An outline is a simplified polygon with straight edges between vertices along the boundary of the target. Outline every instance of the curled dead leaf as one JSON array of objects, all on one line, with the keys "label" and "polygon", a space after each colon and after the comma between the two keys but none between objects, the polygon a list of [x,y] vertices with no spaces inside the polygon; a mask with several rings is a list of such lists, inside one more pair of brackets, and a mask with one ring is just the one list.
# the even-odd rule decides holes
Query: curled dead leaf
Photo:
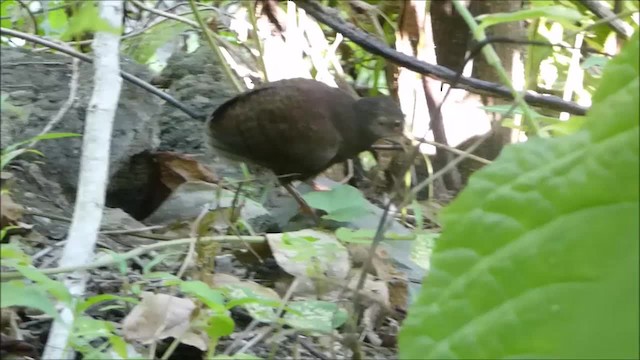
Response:
[{"label": "curled dead leaf", "polygon": [[143,344],[149,344],[168,337],[181,338],[181,342],[195,347],[204,351],[208,349],[208,339],[205,334],[192,331],[191,326],[191,316],[196,307],[192,300],[163,294],[156,294],[149,292],[144,292],[140,303],[133,308],[123,321],[123,335],[127,341],[137,341]]},{"label": "curled dead leaf", "polygon": [[16,225],[23,215],[24,209],[20,204],[15,203],[11,197],[7,194],[0,194],[0,227],[4,228],[3,227],[11,225]]},{"label": "curled dead leaf", "polygon": [[170,189],[174,190],[181,184],[188,181],[202,181],[212,183],[217,183],[218,179],[213,172],[188,155],[171,152],[158,152],[154,154],[154,158],[159,166],[161,182]]}]

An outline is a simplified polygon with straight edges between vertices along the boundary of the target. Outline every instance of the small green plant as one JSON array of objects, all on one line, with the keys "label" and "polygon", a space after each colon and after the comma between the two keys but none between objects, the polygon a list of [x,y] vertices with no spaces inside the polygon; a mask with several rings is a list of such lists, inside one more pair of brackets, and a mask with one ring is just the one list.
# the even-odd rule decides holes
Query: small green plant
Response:
[{"label": "small green plant", "polygon": [[37,136],[31,138],[8,146],[1,151],[0,156],[0,171],[4,170],[5,166],[11,162],[15,158],[25,153],[33,153],[40,156],[45,156],[41,152],[32,148],[24,147],[25,145],[42,140],[56,139],[81,136],[80,134],[72,133],[49,133]]}]

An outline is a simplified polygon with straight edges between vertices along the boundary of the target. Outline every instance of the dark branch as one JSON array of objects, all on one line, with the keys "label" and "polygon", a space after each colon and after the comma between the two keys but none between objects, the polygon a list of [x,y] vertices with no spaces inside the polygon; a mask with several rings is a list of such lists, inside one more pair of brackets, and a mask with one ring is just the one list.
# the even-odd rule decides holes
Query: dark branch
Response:
[{"label": "dark branch", "polygon": [[631,37],[631,33],[625,28],[625,22],[618,18],[614,12],[598,1],[590,0],[580,0],[580,3],[591,12],[601,19],[612,19],[607,22],[608,26],[613,30],[620,36],[625,39],[629,39]]},{"label": "dark branch", "polygon": [[[429,64],[413,57],[394,50],[374,37],[348,23],[336,15],[330,14],[321,4],[308,0],[295,0],[299,7],[303,9],[310,15],[320,22],[340,33],[371,53],[381,56],[399,65],[414,71],[450,84],[455,84],[455,87],[464,89],[470,92],[482,95],[513,99],[512,95],[507,87],[491,82],[469,77],[458,77],[455,71],[442,66]],[[556,96],[536,94],[532,92],[527,92],[524,97],[528,104],[579,115],[586,115],[587,108],[570,101],[565,101]]]}]

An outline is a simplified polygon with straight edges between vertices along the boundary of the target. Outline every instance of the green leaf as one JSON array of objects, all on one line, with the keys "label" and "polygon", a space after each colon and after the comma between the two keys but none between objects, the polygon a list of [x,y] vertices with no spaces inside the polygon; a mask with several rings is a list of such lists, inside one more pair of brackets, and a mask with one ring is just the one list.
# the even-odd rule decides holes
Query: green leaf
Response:
[{"label": "green leaf", "polygon": [[338,239],[343,242],[349,243],[360,244],[369,244],[372,242],[376,232],[376,230],[370,229],[358,229],[358,230],[341,227],[336,230],[335,234]]},{"label": "green leaf", "polygon": [[109,341],[114,352],[123,359],[127,359],[128,357],[127,348],[127,344],[122,337],[116,335],[112,335],[110,336],[109,337]]},{"label": "green leaf", "polygon": [[71,304],[72,297],[67,288],[62,282],[54,280],[44,274],[38,269],[32,266],[16,266],[16,269],[23,275],[34,282],[52,295],[58,300],[66,303],[67,304]]},{"label": "green leaf", "polygon": [[46,134],[40,135],[29,138],[29,139],[12,144],[3,149],[2,154],[8,153],[13,151],[17,149],[21,146],[29,143],[33,141],[56,139],[72,137],[78,137],[83,135],[75,133],[48,133]]},{"label": "green leaf", "polygon": [[416,239],[412,247],[410,257],[417,265],[424,269],[428,271],[430,267],[430,262],[433,251],[434,246],[436,242],[440,235],[439,233],[430,232],[426,231],[420,231],[416,233]]},{"label": "green leaf", "polygon": [[187,294],[191,294],[201,301],[211,309],[217,312],[225,312],[226,310],[224,306],[224,298],[221,291],[212,289],[209,285],[201,281],[185,281],[180,284],[180,290]]},{"label": "green leaf", "polygon": [[242,285],[226,285],[227,295],[230,300],[226,305],[227,310],[237,306],[241,306],[247,310],[251,317],[259,321],[267,323],[273,322],[276,318],[276,309],[280,307],[281,302],[268,297]]},{"label": "green leaf", "polygon": [[121,35],[121,29],[118,27],[113,27],[105,20],[99,16],[98,9],[95,2],[86,1],[80,3],[78,12],[69,18],[68,27],[62,36],[62,39],[66,41],[71,39],[75,36],[79,36],[86,32],[108,32],[117,35]]},{"label": "green leaf", "polygon": [[59,9],[47,12],[47,16],[41,25],[41,29],[45,30],[45,35],[50,36],[58,36],[64,33],[68,28],[69,23],[67,15],[63,7]]},{"label": "green leaf", "polygon": [[412,306],[400,334],[400,358],[442,359],[447,358],[638,358],[639,272],[639,133],[639,38],[637,32],[621,54],[609,62],[583,128],[575,134],[553,139],[538,139],[506,148],[498,159],[472,176],[468,186],[442,214],[443,229],[432,258],[432,269],[417,300]]},{"label": "green leaf", "polygon": [[215,314],[208,318],[208,325],[206,329],[207,334],[212,338],[217,338],[229,335],[233,333],[235,327],[235,323],[231,317],[225,313],[226,314]]},{"label": "green leaf", "polygon": [[349,221],[368,213],[367,210],[368,203],[359,190],[347,185],[342,185],[327,191],[306,193],[303,197],[311,207],[323,210],[329,213],[322,218],[332,219],[338,221]]},{"label": "green leaf", "polygon": [[609,58],[605,56],[599,55],[589,55],[581,64],[581,68],[584,69],[589,69],[593,67],[604,67],[607,63],[609,60]]},{"label": "green leaf", "polygon": [[289,303],[289,308],[297,312],[287,312],[284,317],[285,322],[290,326],[300,330],[312,331],[324,333],[329,333],[333,330],[341,326],[346,322],[348,315],[344,309],[339,308],[337,304],[326,301],[307,300],[309,301],[298,301]]},{"label": "green leaf", "polygon": [[134,304],[138,304],[139,300],[135,298],[129,297],[120,296],[111,294],[103,294],[99,295],[95,295],[79,303],[76,308],[77,312],[82,313],[84,312],[92,306],[101,302],[108,301],[123,301],[128,302]]},{"label": "green leaf", "polygon": [[[31,259],[17,244],[13,243],[0,245],[0,258],[5,266],[22,265],[31,265]],[[12,265],[9,265],[9,261],[13,261]]]},{"label": "green leaf", "polygon": [[496,13],[477,16],[477,19],[481,28],[485,29],[493,25],[508,22],[513,22],[539,18],[543,17],[563,23],[572,23],[580,20],[583,16],[579,11],[562,5],[556,5],[558,6],[538,7],[507,13]]},{"label": "green leaf", "polygon": [[80,336],[92,339],[100,337],[108,337],[112,336],[115,329],[115,325],[108,321],[95,319],[85,315],[77,317],[74,323],[74,337],[80,337]]},{"label": "green leaf", "polygon": [[5,308],[11,306],[23,306],[38,309],[53,317],[58,317],[58,314],[55,308],[55,304],[53,300],[49,298],[47,293],[41,288],[33,286],[27,287],[25,285],[22,281],[14,280],[15,281],[4,282],[0,283],[0,307]]},{"label": "green leaf", "polygon": [[123,46],[129,49],[128,53],[139,63],[148,63],[152,56],[156,53],[157,49],[164,45],[186,30],[190,28],[190,26],[181,22],[164,22],[154,26],[139,36],[123,42]]},{"label": "green leaf", "polygon": [[14,0],[6,0],[1,2],[0,3],[0,16],[7,19],[2,19],[0,23],[1,26],[7,28],[15,28],[13,24],[21,15],[22,7]]}]

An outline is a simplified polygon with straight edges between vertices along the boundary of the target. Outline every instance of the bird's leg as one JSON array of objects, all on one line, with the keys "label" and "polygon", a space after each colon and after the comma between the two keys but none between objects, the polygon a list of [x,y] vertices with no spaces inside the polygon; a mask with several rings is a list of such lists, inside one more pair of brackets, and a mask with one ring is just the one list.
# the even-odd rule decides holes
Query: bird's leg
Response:
[{"label": "bird's leg", "polygon": [[350,159],[348,159],[346,163],[347,165],[347,173],[346,175],[339,183],[343,185],[346,184],[353,178],[354,174],[354,161]]},{"label": "bird's leg", "polygon": [[314,210],[310,207],[291,183],[284,183],[283,185],[286,190],[291,194],[296,201],[300,207],[300,211],[310,216],[319,227],[320,221],[317,215]]}]

